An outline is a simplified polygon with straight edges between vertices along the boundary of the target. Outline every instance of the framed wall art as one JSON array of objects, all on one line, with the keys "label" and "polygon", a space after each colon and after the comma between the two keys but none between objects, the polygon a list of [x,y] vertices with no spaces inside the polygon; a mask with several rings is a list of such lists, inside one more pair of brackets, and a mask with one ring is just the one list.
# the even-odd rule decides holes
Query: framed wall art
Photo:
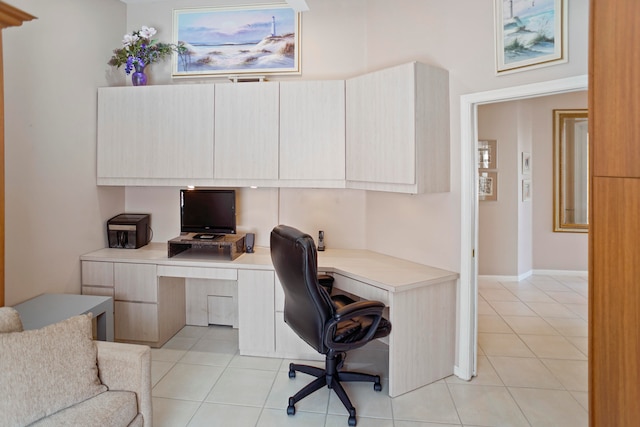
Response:
[{"label": "framed wall art", "polygon": [[173,77],[236,75],[291,74],[300,74],[300,13],[288,7],[271,5],[240,7],[222,7],[173,10],[173,43],[184,46],[184,52],[174,55],[172,73]]},{"label": "framed wall art", "polygon": [[496,69],[498,74],[508,73],[567,62],[567,0],[494,0],[496,51]]},{"label": "framed wall art", "polygon": [[478,175],[478,193],[480,201],[497,201],[497,193],[498,189],[497,172],[488,172],[480,171]]},{"label": "framed wall art", "polygon": [[497,140],[478,140],[478,169],[497,169]]}]

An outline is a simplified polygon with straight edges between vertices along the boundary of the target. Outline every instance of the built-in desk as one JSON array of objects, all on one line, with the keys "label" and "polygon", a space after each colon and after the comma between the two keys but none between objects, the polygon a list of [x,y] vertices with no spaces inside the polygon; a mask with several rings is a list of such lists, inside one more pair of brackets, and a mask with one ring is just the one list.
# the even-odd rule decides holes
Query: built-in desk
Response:
[{"label": "built-in desk", "polygon": [[[123,328],[137,329],[143,338],[146,330],[149,339],[136,340],[129,337],[125,341],[139,341],[158,346],[171,331],[178,332],[182,315],[182,325],[191,323],[186,319],[203,310],[201,296],[188,297],[194,287],[236,284],[236,302],[240,353],[244,355],[297,358],[321,358],[318,354],[295,335],[283,322],[283,293],[272,265],[269,248],[256,248],[255,253],[242,255],[233,261],[213,261],[197,254],[180,254],[168,259],[166,244],[154,243],[135,250],[106,248],[82,256],[83,293],[114,295],[115,301],[116,340]],[[329,273],[335,278],[334,289],[364,298],[382,301],[388,306],[388,317],[392,324],[392,331],[387,340],[389,347],[389,394],[393,397],[451,375],[455,364],[456,294],[458,274],[365,250],[328,249],[317,254],[319,271]],[[141,324],[141,317],[132,318],[132,311],[151,307],[146,318],[152,325]],[[167,287],[171,298],[161,297],[165,292]],[[119,321],[119,307],[125,320]],[[131,304],[150,306],[132,308]],[[155,328],[157,333],[148,333]]]}]

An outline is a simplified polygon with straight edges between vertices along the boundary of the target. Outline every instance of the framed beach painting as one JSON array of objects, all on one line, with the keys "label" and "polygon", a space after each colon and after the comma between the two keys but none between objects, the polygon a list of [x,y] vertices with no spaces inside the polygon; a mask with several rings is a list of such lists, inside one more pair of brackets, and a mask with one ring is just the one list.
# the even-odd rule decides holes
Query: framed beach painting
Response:
[{"label": "framed beach painting", "polygon": [[173,10],[173,43],[184,46],[182,53],[174,54],[172,76],[177,77],[234,75],[293,74],[300,74],[300,14],[289,7],[270,5],[258,6],[202,8]]},{"label": "framed beach painting", "polygon": [[503,74],[567,62],[567,0],[494,0],[495,20],[496,55],[496,68],[498,74]]}]

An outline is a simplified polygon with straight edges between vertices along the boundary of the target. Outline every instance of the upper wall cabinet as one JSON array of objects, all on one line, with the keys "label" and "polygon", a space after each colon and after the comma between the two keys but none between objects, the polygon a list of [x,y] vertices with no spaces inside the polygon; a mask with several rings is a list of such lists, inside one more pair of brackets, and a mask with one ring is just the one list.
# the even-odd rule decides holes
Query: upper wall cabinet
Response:
[{"label": "upper wall cabinet", "polygon": [[346,83],[346,171],[347,187],[351,188],[412,193],[449,191],[449,115],[448,74],[445,70],[414,62],[349,79]]},{"label": "upper wall cabinet", "polygon": [[98,94],[97,167],[97,184],[102,185],[127,185],[139,183],[189,184],[213,179],[214,97],[214,85],[169,85],[161,86],[99,88]]},{"label": "upper wall cabinet", "polygon": [[343,80],[311,81],[280,82],[280,167],[279,171],[280,185],[292,185],[303,186],[316,185],[326,187],[345,187],[345,84]]},{"label": "upper wall cabinet", "polygon": [[237,187],[253,185],[273,187],[349,188],[410,193],[449,191],[449,112],[448,73],[444,70],[413,62],[346,80],[262,82],[254,83],[183,84],[156,86],[99,88],[98,96],[97,184],[102,185],[225,186]]},{"label": "upper wall cabinet", "polygon": [[255,180],[278,180],[279,83],[275,82],[260,83],[220,84],[216,85],[215,107],[215,135],[214,178],[222,180],[244,180],[259,183]]}]

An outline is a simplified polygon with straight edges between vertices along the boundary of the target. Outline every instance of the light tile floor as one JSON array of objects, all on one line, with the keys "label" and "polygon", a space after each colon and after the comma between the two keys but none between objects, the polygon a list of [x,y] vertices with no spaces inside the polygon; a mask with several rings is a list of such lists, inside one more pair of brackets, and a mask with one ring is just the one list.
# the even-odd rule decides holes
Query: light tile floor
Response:
[{"label": "light tile floor", "polygon": [[[529,426],[582,427],[588,425],[587,398],[587,279],[583,277],[535,275],[519,283],[479,279],[479,340],[478,375],[471,381],[463,381],[453,376],[392,399],[388,397],[384,379],[382,393],[375,393],[370,384],[347,384],[346,389],[356,407],[359,427]],[[347,426],[347,414],[338,398],[326,388],[297,403],[295,416],[286,415],[287,398],[312,379],[303,373],[290,380],[287,374],[289,360],[239,356],[237,331],[229,327],[195,327],[187,326],[160,349],[152,349],[152,367],[154,427],[181,427],[214,426],[237,427],[278,427],[282,426],[317,427]],[[376,342],[349,354],[346,368],[387,375],[388,354],[384,344]],[[321,367],[323,362],[311,362]]]}]

